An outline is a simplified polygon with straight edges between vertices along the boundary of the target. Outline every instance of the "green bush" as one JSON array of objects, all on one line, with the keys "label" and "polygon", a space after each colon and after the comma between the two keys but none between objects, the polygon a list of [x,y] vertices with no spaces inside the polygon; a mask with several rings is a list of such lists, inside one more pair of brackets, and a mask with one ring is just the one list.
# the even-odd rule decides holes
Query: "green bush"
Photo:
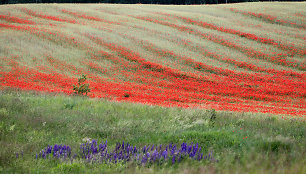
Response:
[{"label": "green bush", "polygon": [[86,75],[81,75],[83,76],[79,78],[78,81],[78,85],[73,85],[73,89],[75,94],[83,95],[85,92],[86,96],[89,91],[90,93],[89,84],[84,84],[84,82],[85,82],[87,78]]}]

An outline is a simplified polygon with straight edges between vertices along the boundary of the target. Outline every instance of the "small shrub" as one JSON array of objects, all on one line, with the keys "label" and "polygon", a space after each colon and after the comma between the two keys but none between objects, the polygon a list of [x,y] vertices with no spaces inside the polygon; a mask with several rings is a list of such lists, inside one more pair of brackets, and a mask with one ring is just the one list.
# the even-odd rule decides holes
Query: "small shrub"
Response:
[{"label": "small shrub", "polygon": [[87,78],[86,75],[81,75],[83,76],[79,78],[78,81],[78,85],[73,85],[73,89],[75,94],[83,95],[85,92],[86,96],[89,91],[90,93],[89,84],[84,84],[84,82],[85,82]]},{"label": "small shrub", "polygon": [[129,98],[130,96],[130,94],[129,93],[125,93],[124,96],[125,98]]},{"label": "small shrub", "polygon": [[210,126],[214,126],[216,119],[216,113],[215,109],[213,109],[209,112],[211,113],[210,121],[209,122]]}]

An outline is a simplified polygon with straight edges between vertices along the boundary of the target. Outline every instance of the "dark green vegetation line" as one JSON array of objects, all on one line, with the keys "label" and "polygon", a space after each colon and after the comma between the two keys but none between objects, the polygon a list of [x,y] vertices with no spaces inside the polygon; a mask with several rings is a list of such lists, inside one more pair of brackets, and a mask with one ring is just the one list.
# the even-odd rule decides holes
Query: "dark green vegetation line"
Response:
[{"label": "dark green vegetation line", "polygon": [[[305,137],[306,123],[293,118],[285,120],[278,116],[272,116],[260,114],[219,112],[191,109],[169,108],[136,104],[112,102],[105,100],[74,96],[66,96],[58,94],[40,94],[8,90],[1,90],[0,98],[0,173],[114,173],[228,173],[306,173],[306,141]],[[110,147],[114,147],[116,143],[124,141],[137,146],[152,144],[167,144],[172,142],[178,144],[184,142],[197,142],[204,148],[204,152],[213,151],[220,163],[214,163],[207,161],[185,161],[176,165],[166,165],[160,166],[154,165],[149,168],[136,166],[132,164],[88,164],[81,161],[76,161],[72,164],[68,163],[62,163],[56,160],[36,160],[34,155],[48,145],[61,144],[69,144],[74,149],[78,149],[82,140],[87,138],[108,141]],[[19,156],[16,160],[16,153],[23,154]]]}]

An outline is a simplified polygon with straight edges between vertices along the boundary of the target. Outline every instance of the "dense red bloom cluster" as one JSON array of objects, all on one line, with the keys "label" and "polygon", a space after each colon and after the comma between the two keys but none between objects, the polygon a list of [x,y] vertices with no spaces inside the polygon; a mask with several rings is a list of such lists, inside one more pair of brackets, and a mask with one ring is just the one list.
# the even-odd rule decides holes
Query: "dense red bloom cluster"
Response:
[{"label": "dense red bloom cluster", "polygon": [[4,20],[8,22],[16,23],[25,24],[35,24],[35,22],[28,20],[19,18],[12,16],[4,15],[0,15],[0,19],[3,20]]},{"label": "dense red bloom cluster", "polygon": [[[259,112],[265,112],[278,114],[301,115],[305,115],[305,101],[295,102],[297,104],[290,104],[285,101],[280,101],[276,103],[265,101],[264,95],[260,95],[250,94],[245,91],[245,95],[238,98],[232,98],[224,94],[225,91],[235,89],[239,92],[239,89],[235,88],[230,89],[233,84],[216,84],[213,82],[204,82],[200,83],[190,80],[182,80],[176,79],[159,81],[158,83],[151,82],[152,78],[148,78],[147,84],[141,84],[126,82],[111,82],[101,78],[96,77],[89,80],[89,84],[92,89],[90,96],[93,97],[109,97],[119,101],[124,100],[164,106],[197,107],[204,108],[214,108],[220,110],[242,111]],[[15,87],[27,90],[34,90],[56,92],[63,92],[69,94],[73,93],[71,86],[77,82],[77,79],[62,75],[55,72],[49,73],[43,73],[33,69],[21,66],[16,62],[10,62],[15,65],[13,66],[11,72],[1,72],[0,82],[2,86],[8,86]],[[149,71],[145,70],[140,73],[150,76]],[[213,95],[214,90],[216,92],[223,93],[223,97],[222,95]],[[129,98],[123,97],[127,93],[131,94]]]},{"label": "dense red bloom cluster", "polygon": [[[117,24],[126,27],[131,27],[159,37],[165,40],[184,47],[214,62],[210,63],[167,49],[163,48],[148,41],[125,33],[121,33],[109,27],[103,28],[104,24],[90,26],[91,23],[85,23],[90,27],[96,28],[105,32],[110,32],[126,39],[136,45],[131,46],[109,42],[104,38],[89,34],[81,34],[86,38],[86,42],[61,32],[60,28],[54,27],[47,29],[42,25],[33,26],[31,22],[22,20],[16,17],[0,15],[0,19],[10,23],[0,23],[0,29],[6,30],[11,29],[37,36],[40,39],[82,50],[86,55],[78,60],[79,65],[69,63],[55,56],[46,54],[38,59],[35,57],[30,65],[18,62],[23,56],[0,57],[0,87],[7,86],[27,90],[58,92],[73,94],[73,85],[77,83],[77,78],[83,74],[87,75],[90,89],[89,97],[101,97],[119,101],[125,101],[170,107],[190,107],[245,112],[255,112],[281,114],[304,117],[306,113],[306,103],[305,99],[306,93],[306,74],[301,71],[278,70],[257,65],[251,62],[260,59],[294,69],[306,70],[306,62],[302,63],[293,62],[283,50],[290,54],[298,54],[304,57],[303,49],[293,46],[284,44],[272,39],[267,39],[252,34],[218,26],[193,19],[165,14],[166,18],[158,19],[148,17],[130,16],[180,31],[184,34],[188,33],[193,35],[241,52],[247,57],[242,61],[230,56],[210,50],[189,40],[178,37],[170,37],[169,33],[134,25],[116,23],[84,14],[61,10],[64,13],[88,20],[104,22],[108,24]],[[169,22],[168,17],[173,17],[189,24],[193,24],[214,30],[235,35],[280,48],[280,52],[272,53],[266,53],[251,47],[241,45],[217,35],[203,32],[190,27]],[[70,22],[68,19],[46,15],[26,9],[21,10],[32,16],[54,21]],[[132,47],[135,46],[146,53],[137,52]],[[227,68],[223,64],[236,68],[240,71]],[[151,60],[145,53],[158,58]],[[86,43],[94,43],[92,46]]]},{"label": "dense red bloom cluster", "polygon": [[233,8],[230,8],[230,10],[237,13],[241,13],[241,14],[250,16],[262,19],[263,20],[271,23],[275,23],[285,25],[287,25],[299,28],[306,29],[306,25],[300,24],[298,24],[294,22],[288,21],[281,19],[277,19],[277,17],[271,15],[258,13],[244,11]]}]

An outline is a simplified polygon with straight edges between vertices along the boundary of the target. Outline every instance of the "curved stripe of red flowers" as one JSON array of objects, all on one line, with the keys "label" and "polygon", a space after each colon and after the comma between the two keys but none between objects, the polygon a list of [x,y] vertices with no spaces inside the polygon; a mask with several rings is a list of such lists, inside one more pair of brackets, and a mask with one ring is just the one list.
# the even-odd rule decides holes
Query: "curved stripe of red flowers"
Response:
[{"label": "curved stripe of red flowers", "polygon": [[[34,29],[34,28],[30,28],[30,27],[20,27],[20,26],[12,26],[11,24],[9,27],[12,27],[12,28],[14,27],[15,29],[24,29],[24,30],[37,30],[36,28]],[[55,33],[52,33],[50,32],[50,34],[52,34],[55,35]],[[39,33],[40,35],[42,35],[42,33]],[[59,37],[62,38],[62,37]],[[49,32],[48,32],[49,33]],[[75,41],[74,42],[75,42]]]},{"label": "curved stripe of red flowers", "polygon": [[[169,95],[171,96],[167,96],[172,100],[179,100],[175,102],[174,102],[177,106],[178,104],[177,104],[178,102],[179,101],[185,101],[185,102],[190,100],[189,98],[188,100],[185,98],[186,99],[182,98],[173,97],[173,94],[179,93],[180,92],[175,90],[174,92],[176,93],[171,92],[173,93]],[[210,99],[213,100],[217,100],[215,99],[220,100],[214,97]],[[120,95],[123,94],[122,92],[118,92],[121,94],[118,96],[122,96]],[[118,97],[123,100],[126,98]],[[181,105],[189,105],[187,104],[179,104]],[[174,84],[173,84],[173,86],[178,86]],[[155,96],[154,94],[153,96],[149,96],[151,97]],[[172,89],[170,88],[170,92]],[[169,87],[171,87],[172,86],[167,86]],[[209,98],[206,96],[205,96],[205,97]],[[136,87],[135,89],[137,89]],[[154,98],[153,100],[155,100]]]},{"label": "curved stripe of red flowers", "polygon": [[[127,57],[132,60],[141,64],[142,61],[144,61],[144,59],[138,56],[138,55],[131,51],[123,47],[114,45],[115,44],[110,44],[104,43],[103,46],[107,46],[112,49],[113,49],[126,57]],[[258,93],[262,93],[263,92],[269,94],[269,95],[274,94],[284,94],[284,92],[280,92],[279,89],[286,90],[290,90],[290,92],[286,92],[286,94],[292,95],[295,97],[300,97],[302,94],[302,96],[305,94],[296,93],[296,90],[293,90],[292,92],[292,88],[286,88],[284,85],[284,88],[275,88],[278,90],[274,91],[271,91],[275,85],[272,84],[274,83],[270,83],[269,86],[269,90],[267,89],[263,91],[258,91]],[[237,93],[239,94],[235,94],[239,97],[244,96],[257,98],[258,97],[261,95],[256,93],[257,97],[254,96],[256,95],[248,94],[241,94],[241,92]],[[265,96],[263,97],[259,97],[262,99],[270,100],[273,98]],[[294,85],[297,87],[301,88],[300,85]],[[260,85],[263,86],[268,86],[268,84],[264,84],[266,85]],[[236,85],[235,88],[240,88],[240,87]],[[254,89],[255,92],[258,89]],[[191,82],[189,80],[189,82],[187,84]],[[174,78],[176,78],[175,75]],[[236,89],[235,89],[236,91],[238,90]],[[124,51],[126,52],[121,52]],[[184,79],[187,80],[189,79]],[[248,93],[250,92],[249,90]],[[181,80],[183,80],[182,78]],[[100,43],[101,45],[101,42]],[[127,54],[129,55],[126,55]],[[250,77],[249,78],[250,80]]]},{"label": "curved stripe of red flowers", "polygon": [[[248,69],[254,70],[260,72],[274,73],[275,75],[280,76],[278,75],[285,76],[290,76],[292,79],[292,76],[297,77],[298,77],[300,81],[301,79],[305,79],[306,74],[304,72],[303,74],[290,71],[278,71],[278,70],[262,68],[252,64],[245,62],[235,61],[237,60],[227,58],[226,56],[222,56],[215,53],[213,53],[203,49],[203,48],[198,46],[197,45],[196,50],[203,54],[205,56],[207,56],[215,58],[222,61],[236,65],[239,67],[248,67]],[[188,64],[190,64],[194,69],[199,70],[204,67],[206,68],[210,66],[207,65],[203,66],[204,64],[201,62],[193,61],[193,59],[175,54],[171,51],[166,51],[158,48],[154,45],[145,41],[141,40],[140,41],[133,37],[131,37],[124,35],[124,36],[137,42],[139,41],[140,43],[139,45],[145,48],[154,53],[156,53],[162,56],[170,56],[175,59],[179,58],[186,61],[184,62]],[[237,73],[233,71],[223,69],[214,67],[210,67],[210,68],[206,70],[209,72],[214,72],[218,74],[227,75],[225,76],[230,76]],[[238,72],[239,76],[243,75],[247,77],[247,80],[251,74],[239,73]],[[256,77],[258,77],[258,74],[256,74]],[[188,44],[187,47],[190,47]]]},{"label": "curved stripe of red flowers", "polygon": [[[189,107],[189,103],[178,103],[178,101],[183,101],[187,102],[190,101],[203,104],[203,99],[197,100],[193,100],[176,97],[172,94],[180,94],[178,91],[169,89],[167,92],[160,95],[160,89],[157,89],[157,93],[153,93],[149,96],[145,94],[145,91],[148,92],[149,87],[145,85],[136,85],[128,82],[123,84],[104,81],[103,80],[99,82],[95,82],[89,81],[90,86],[93,87],[92,97],[103,96],[105,97],[110,96],[115,96],[115,99],[119,101],[122,100],[126,100],[126,98],[122,97],[127,91],[131,91],[135,97],[131,98],[131,102],[138,102],[150,104],[154,104],[164,106],[170,106]],[[16,72],[10,73],[4,72],[6,73],[1,72],[1,77],[5,77],[0,80],[3,86],[7,86],[16,87],[28,90],[37,90],[55,92],[63,92],[69,94],[71,93],[71,88],[72,84],[76,83],[76,78],[71,79],[69,77],[58,74],[47,74],[39,72],[34,70],[26,69],[22,67],[17,67],[19,68],[15,68]],[[279,114],[300,115],[306,111],[301,110],[281,108],[276,108],[271,106],[251,105],[243,104],[244,108],[241,108],[241,104],[233,104],[218,102],[204,101],[207,104],[212,103],[220,105],[217,108],[224,110],[224,108],[228,108],[225,110],[240,111],[251,111],[258,112],[270,110],[275,110],[275,114]],[[23,78],[29,82],[27,82],[18,79]],[[206,95],[201,97],[207,98]],[[256,103],[253,100],[252,103]],[[40,87],[39,82],[41,85]]]},{"label": "curved stripe of red flowers", "polygon": [[[195,92],[199,90],[200,89],[205,91],[205,93],[216,94],[222,93],[224,95],[229,95],[224,92],[225,91],[219,90],[222,89],[227,89],[228,92],[228,88],[219,84],[213,85],[215,86],[207,85],[210,83],[203,84],[190,81],[179,81],[177,80],[173,82],[162,80],[164,81],[158,81],[150,79],[147,77],[138,81],[147,84],[152,88],[152,86],[175,89],[179,89],[181,93],[182,89],[186,90],[188,89]],[[148,71],[144,71],[140,69],[139,69],[134,72],[131,72],[134,74],[130,74],[129,72],[124,73],[122,72],[127,78],[130,77],[134,77],[133,80],[137,79],[141,79],[141,77],[148,73]],[[272,98],[272,100],[263,95],[262,97],[258,96],[258,94],[249,94],[251,92],[248,92],[244,94],[240,94],[237,96],[241,95],[243,99],[244,98],[249,98],[254,97],[257,95],[257,99],[259,97],[268,101],[272,101],[276,100]],[[283,100],[281,102],[292,103],[292,101],[288,100],[289,101]],[[215,92],[209,89],[219,89]],[[64,64],[64,68],[69,67]],[[192,86],[197,86],[193,88],[189,87]],[[64,63],[60,63],[61,66]],[[144,81],[145,78],[148,81]],[[192,97],[193,96],[189,96],[188,98]],[[239,101],[242,102],[246,102],[244,101]],[[135,75],[139,74],[138,75],[138,76]],[[228,83],[229,82],[225,83],[228,84]]]},{"label": "curved stripe of red flowers", "polygon": [[[197,79],[197,77],[197,75],[192,73],[184,73],[178,70],[172,69],[168,67],[163,66],[155,63],[146,61],[145,59],[141,57],[137,54],[133,52],[133,51],[126,48],[112,43],[108,43],[106,42],[101,38],[96,37],[87,35],[89,38],[97,43],[106,47],[114,51],[115,51],[128,60],[140,64],[143,68],[150,69],[154,71],[163,72],[172,77],[184,79],[192,78],[193,79]],[[199,80],[203,81],[203,79],[198,79]],[[190,75],[194,75],[195,76],[190,76]]]},{"label": "curved stripe of red flowers", "polygon": [[100,18],[86,15],[86,14],[81,13],[73,12],[63,9],[62,8],[61,12],[72,15],[72,16],[76,16],[77,17],[86,19],[91,20],[102,22],[108,23],[111,24],[115,24],[119,25],[122,23],[110,21],[105,19]]},{"label": "curved stripe of red flowers", "polygon": [[21,12],[22,11],[29,15],[40,18],[56,21],[62,22],[66,22],[75,24],[79,23],[79,22],[73,19],[68,19],[62,18],[55,16],[47,15],[40,12],[41,13],[36,13],[36,12],[26,8],[21,8]]},{"label": "curved stripe of red flowers", "polygon": [[30,31],[31,30],[37,30],[38,28],[37,27],[23,26],[19,26],[10,24],[0,23],[0,27],[13,29],[18,30],[24,30],[22,31],[26,30]]},{"label": "curved stripe of red flowers", "polygon": [[67,36],[67,35],[62,33],[59,31],[54,32],[48,29],[35,27],[25,26],[21,26],[9,24],[6,24],[0,23],[0,30],[1,28],[1,27],[9,29],[11,29],[28,32],[37,36],[44,39],[47,39],[56,43],[58,42],[67,43],[68,45],[76,47],[87,50],[92,50],[93,48],[79,41],[75,40],[75,38],[73,37]]},{"label": "curved stripe of red flowers", "polygon": [[267,54],[260,51],[255,50],[249,47],[243,46],[237,44],[221,38],[216,36],[210,35],[206,33],[203,33],[190,27],[178,25],[163,21],[160,21],[152,18],[146,17],[133,16],[129,15],[132,17],[146,21],[152,22],[171,27],[180,31],[187,32],[195,35],[200,36],[208,40],[222,45],[231,48],[235,49],[245,54],[255,58],[257,59],[261,59],[274,63],[295,68],[298,68],[304,70],[304,65],[299,66],[296,62],[290,61],[286,59],[287,55],[285,54],[280,53],[272,56],[272,55]]},{"label": "curved stripe of red flowers", "polygon": [[[283,76],[287,76],[295,78],[295,77],[300,80],[305,79],[306,74],[304,73],[302,74],[297,72],[282,70],[276,70],[274,69],[261,67],[247,62],[239,61],[232,59],[225,55],[220,55],[214,52],[211,52],[207,50],[203,47],[199,45],[195,45],[192,41],[188,41],[176,38],[177,39],[172,39],[168,37],[162,36],[166,34],[158,31],[146,28],[144,27],[134,26],[132,26],[149,32],[146,34],[153,34],[157,33],[159,38],[160,37],[164,39],[183,46],[188,48],[193,51],[196,51],[204,55],[215,59],[219,61],[231,64],[239,67],[257,72],[265,72],[271,74],[279,75]],[[129,36],[128,38],[133,40],[137,40],[136,38]],[[117,33],[125,37],[127,37],[127,34]],[[168,51],[167,53],[164,54],[168,54]]]},{"label": "curved stripe of red flowers", "polygon": [[[193,59],[185,56],[181,56],[174,53],[170,51],[166,51],[164,50],[158,49],[152,45],[150,45],[150,51],[155,51],[158,53],[164,53],[168,54],[165,56],[170,56],[180,61],[184,61],[182,62],[186,64],[184,65],[189,65],[197,70],[201,70],[202,68],[208,71],[208,72],[212,72],[217,74],[224,75],[230,77],[243,79],[249,82],[253,82],[255,78],[256,79],[261,81],[270,82],[269,77],[271,80],[271,75],[265,75],[267,76],[257,74],[255,75],[250,74],[241,72],[240,73],[234,72],[236,71],[225,70],[221,68],[217,68],[215,67],[209,66],[201,62],[194,61]],[[279,76],[278,74],[273,77],[273,81],[274,81],[272,84],[277,83],[285,85],[284,84],[284,79],[286,79],[285,84],[288,85],[293,85],[297,87],[300,87],[300,85],[304,85],[306,84],[299,81],[291,81],[293,80],[287,77]],[[306,74],[304,73],[305,74],[300,74],[301,76],[304,75],[304,78]],[[252,81],[249,80],[251,77]],[[271,84],[269,85],[271,88]],[[144,47],[146,47],[145,44]]]},{"label": "curved stripe of red flowers", "polygon": [[[40,86],[38,84],[21,81],[15,76],[10,80],[12,81],[7,80],[6,82],[11,82],[13,86],[11,87],[16,87],[28,90],[40,90],[54,92],[63,92],[71,95],[71,88],[71,84],[67,83],[72,80],[71,79],[62,75],[56,74],[46,74],[33,71],[29,71],[25,70],[24,72],[18,71],[13,75],[27,75],[31,74],[32,78],[28,80],[43,82],[41,81],[45,81],[57,86],[68,87],[68,89],[63,89],[56,87],[48,86],[48,83]],[[142,95],[138,92],[139,98],[134,98],[136,102],[141,101],[143,104],[144,98],[148,105],[152,103],[159,105],[188,107],[188,103],[184,104],[185,103],[181,103],[175,104],[177,103],[170,100],[177,100],[181,98],[170,97],[172,95],[165,95],[166,98],[163,98],[161,102],[158,96],[155,100],[153,96],[157,96],[159,95],[147,96]],[[242,105],[248,109],[242,109],[240,103],[238,109],[236,104],[231,104],[230,103],[231,107],[228,106],[229,104],[204,101],[207,103],[213,103],[217,104],[223,107],[220,109],[224,110],[225,107],[227,110],[238,111],[254,111],[261,112],[261,110],[266,111],[269,109],[270,111],[275,107],[265,107],[259,106],[254,109],[254,105]],[[109,86],[102,90],[108,92],[108,96],[120,96],[124,95],[128,91],[132,91],[136,89],[127,87],[131,84],[114,84],[118,87],[114,89],[114,87],[110,84],[106,85],[104,84],[109,82],[104,82],[102,86]],[[288,109],[278,108],[274,109],[276,114],[283,114],[298,115],[304,111],[291,109],[291,111],[287,111]],[[94,91],[101,88],[101,84],[93,83],[89,83],[93,88],[94,93],[99,94],[99,91]],[[122,97],[120,97],[115,100],[126,100]],[[193,102],[197,102],[201,103],[202,102],[196,100]],[[76,79],[74,79],[74,83],[76,83]],[[146,87],[141,89],[147,89]],[[135,95],[138,93],[132,93]],[[140,89],[138,86],[137,89]],[[164,100],[166,99],[171,101]]]},{"label": "curved stripe of red flowers", "polygon": [[[180,90],[184,89],[185,90],[190,86],[196,86],[198,87],[191,88],[188,90],[197,91],[197,89],[205,90],[205,92],[209,92],[209,89],[219,89],[223,89],[223,88],[228,90],[227,87],[223,87],[217,84],[217,86],[211,87],[213,86],[208,86],[207,83],[203,85],[199,84],[196,84],[192,85],[193,82],[189,81],[179,83],[181,84],[177,84],[178,82],[177,80],[176,83],[173,83],[165,81],[163,82],[162,84],[160,80],[158,83],[159,84],[153,84],[152,81],[149,83],[148,83],[152,89],[152,85],[154,86],[172,88],[172,89],[175,88]],[[62,66],[64,67],[59,69],[67,69],[70,67],[71,69],[71,66],[67,65],[61,61],[62,62],[58,63],[61,67]],[[242,98],[246,98],[255,97],[256,95],[255,96],[251,94],[246,94],[242,95]],[[147,72],[145,71],[136,70],[138,71],[135,71],[142,75],[147,74]],[[133,77],[136,75],[134,71],[134,74],[129,74],[125,76],[129,77]],[[226,93],[221,91],[223,90],[221,90],[217,92],[217,94],[220,93],[227,95]],[[267,100],[268,98],[265,96],[263,97]],[[73,67],[72,68],[75,72],[75,67]],[[210,91],[211,93],[215,93],[216,92]],[[210,98],[206,96],[205,98],[207,99]],[[183,92],[181,91],[177,91],[181,93]],[[289,103],[292,101],[286,101]],[[188,98],[192,97],[193,96],[189,96]],[[246,102],[244,101],[238,101],[241,102]],[[230,101],[228,102],[234,102],[232,101],[228,100]],[[197,95],[192,94],[195,96]],[[85,71],[81,72],[84,73],[84,72]],[[165,85],[161,85],[163,84],[165,84]],[[225,100],[223,99],[222,99],[223,101]],[[238,102],[237,99],[236,102]],[[285,102],[285,100],[282,101]],[[165,82],[166,82],[166,84],[164,83]],[[208,87],[207,89],[205,88]],[[139,78],[138,76],[137,78]],[[258,95],[257,97],[259,97]],[[79,72],[78,73],[79,75]],[[184,86],[185,85],[187,86]],[[273,102],[273,99],[272,100]]]},{"label": "curved stripe of red flowers", "polygon": [[271,39],[260,37],[254,34],[242,32],[241,31],[223,27],[220,27],[211,23],[204,22],[181,16],[171,15],[173,14],[161,13],[156,13],[159,14],[170,16],[183,21],[187,23],[200,26],[206,28],[210,29],[215,30],[226,33],[233,34],[252,40],[257,41],[260,43],[271,45],[279,48],[283,50],[289,52],[287,53],[292,55],[292,56],[296,54],[303,56],[306,54],[306,49],[303,49],[295,47],[293,44],[289,45],[286,45],[272,39]]},{"label": "curved stripe of red flowers", "polygon": [[10,22],[22,24],[37,24],[34,22],[29,20],[23,19],[17,17],[5,15],[0,15],[0,19],[4,20],[8,22]]},{"label": "curved stripe of red flowers", "polygon": [[273,24],[274,23],[295,27],[303,29],[306,29],[306,25],[299,24],[293,23],[295,22],[288,21],[281,19],[277,19],[277,17],[265,14],[250,12],[239,10],[234,8],[230,8],[230,11],[237,13],[243,14],[243,15],[255,17],[262,20]]},{"label": "curved stripe of red flowers", "polygon": [[[185,56],[182,56],[175,54],[171,51],[167,51],[160,49],[159,49],[154,45],[153,44],[148,42],[148,41],[139,40],[133,37],[125,35],[122,35],[125,37],[130,39],[134,41],[139,45],[145,48],[148,48],[150,52],[156,53],[161,56],[170,56],[173,58],[183,62],[186,65],[188,65],[196,69],[196,70],[200,70],[201,68],[205,68],[205,70],[209,72],[213,72],[217,74],[224,75],[235,78],[239,77],[240,80],[243,76],[245,81],[249,81],[250,77],[253,80],[249,82],[254,82],[254,78],[258,80],[263,81],[269,82],[270,81],[267,77],[271,78],[271,76],[266,76],[262,77],[258,76],[260,74],[253,75],[246,73],[237,73],[233,71],[225,70],[221,68],[218,68],[206,65],[204,63],[195,61],[192,59]],[[279,74],[275,74],[277,75],[273,77],[273,82],[272,86],[276,83],[284,84],[288,85],[292,86],[293,83],[296,87],[300,87],[300,85],[304,85],[305,87],[305,83],[300,83],[300,81],[291,82],[292,80],[291,78],[280,76]],[[306,73],[302,74],[297,74],[301,77],[305,77]],[[285,83],[284,83],[284,79],[286,79]],[[271,87],[271,84],[267,85]],[[304,78],[303,79],[299,79],[299,80],[303,80]]]}]

